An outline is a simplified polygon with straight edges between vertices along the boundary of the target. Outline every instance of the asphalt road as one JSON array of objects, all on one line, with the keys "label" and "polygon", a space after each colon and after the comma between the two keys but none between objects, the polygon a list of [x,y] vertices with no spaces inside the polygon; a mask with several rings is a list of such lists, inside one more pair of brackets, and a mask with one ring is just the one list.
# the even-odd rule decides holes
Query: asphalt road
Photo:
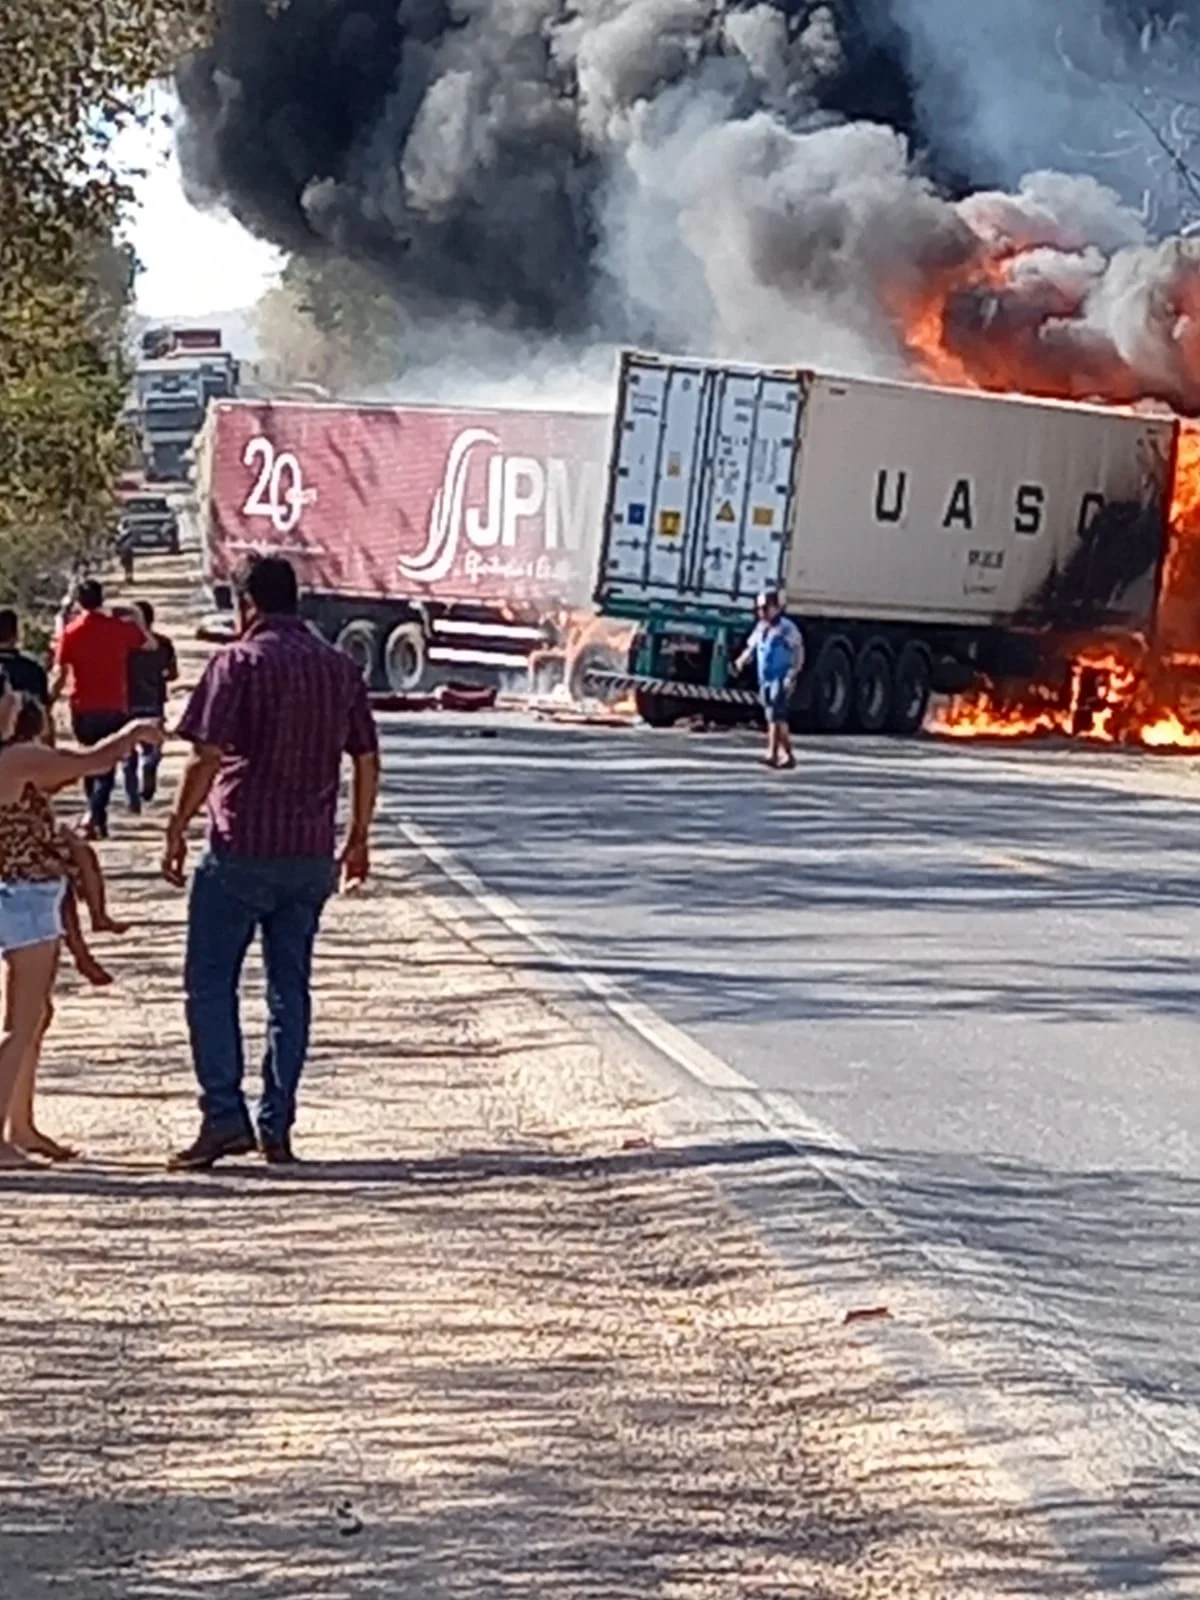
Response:
[{"label": "asphalt road", "polygon": [[[865,1176],[915,1245],[966,1252],[994,1290],[1026,1306],[1020,1336],[1073,1362],[1096,1394],[1149,1425],[1165,1448],[1159,1470],[1184,1481],[1200,1464],[1200,773],[1190,760],[880,741],[807,743],[794,775],[764,772],[749,737],[558,729],[520,721],[440,718],[396,723],[391,732],[391,802],[447,845],[492,888],[510,896],[591,968],[604,972],[752,1080],[820,1121],[860,1154]],[[1131,1446],[1112,1481],[1145,1471]]]}]

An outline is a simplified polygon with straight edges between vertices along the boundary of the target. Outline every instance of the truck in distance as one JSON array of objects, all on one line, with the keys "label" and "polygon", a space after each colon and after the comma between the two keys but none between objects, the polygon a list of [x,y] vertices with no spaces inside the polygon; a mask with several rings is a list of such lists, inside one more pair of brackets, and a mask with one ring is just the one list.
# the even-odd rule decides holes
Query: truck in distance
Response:
[{"label": "truck in distance", "polygon": [[1152,634],[1166,545],[1179,423],[1172,416],[828,375],[809,370],[752,368],[626,352],[622,358],[594,599],[601,613],[636,625],[628,671],[605,681],[632,690],[644,720],[663,726],[698,708],[733,721],[754,713],[754,681],[734,680],[730,671],[752,628],[756,594],[777,587],[806,636],[806,662],[792,702],[796,728],[910,735],[922,727],[932,692],[961,693],[979,683],[1045,681],[1065,672],[1081,642]]}]

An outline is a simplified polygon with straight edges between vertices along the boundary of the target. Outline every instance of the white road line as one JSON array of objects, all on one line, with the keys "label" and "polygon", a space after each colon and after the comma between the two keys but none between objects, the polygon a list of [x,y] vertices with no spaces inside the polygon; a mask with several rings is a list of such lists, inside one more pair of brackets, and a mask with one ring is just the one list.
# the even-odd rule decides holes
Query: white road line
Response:
[{"label": "white road line", "polygon": [[[1097,1427],[1103,1419],[1113,1436],[1136,1444],[1144,1462],[1169,1451],[1173,1467],[1191,1476],[1200,1471],[1200,1438],[1187,1423],[1170,1423],[1132,1390],[1121,1391],[1084,1356],[1067,1347],[1080,1330],[1046,1304],[1033,1301],[1014,1279],[963,1246],[924,1240],[871,1193],[901,1188],[902,1176],[872,1158],[871,1177],[863,1180],[864,1154],[849,1141],[808,1114],[791,1095],[765,1091],[649,1007],[627,995],[614,980],[585,966],[512,899],[493,890],[422,825],[391,812],[389,817],[412,846],[485,913],[604,1005],[607,1011],[703,1088],[725,1094],[731,1107],[773,1139],[790,1148],[834,1188],[938,1274],[940,1295],[953,1303],[951,1325],[964,1325],[974,1312],[993,1318],[999,1305],[1008,1324],[1046,1330],[1029,1334],[1025,1342],[1042,1366],[1058,1372],[1085,1400],[1071,1431]],[[1076,1460],[1057,1461],[1030,1448],[1017,1413],[981,1371],[967,1366],[937,1335],[912,1322],[879,1324],[874,1337],[900,1367],[908,1366],[935,1387],[949,1370],[969,1375],[978,1392],[959,1389],[948,1400],[968,1437],[986,1446],[1020,1495],[1061,1531],[1063,1548],[1082,1560],[1072,1507],[1097,1492],[1094,1478],[1072,1475]],[[1139,1590],[1150,1600],[1195,1600],[1195,1588],[1180,1589],[1169,1576],[1158,1575]],[[841,1310],[839,1293],[822,1286]]]},{"label": "white road line", "polygon": [[512,900],[488,889],[484,882],[420,825],[400,818],[397,825],[409,842],[487,913],[601,1001],[610,1013],[708,1089],[723,1091],[754,1091],[752,1082],[645,1005],[630,998],[609,976],[581,967],[564,946],[550,936]]}]

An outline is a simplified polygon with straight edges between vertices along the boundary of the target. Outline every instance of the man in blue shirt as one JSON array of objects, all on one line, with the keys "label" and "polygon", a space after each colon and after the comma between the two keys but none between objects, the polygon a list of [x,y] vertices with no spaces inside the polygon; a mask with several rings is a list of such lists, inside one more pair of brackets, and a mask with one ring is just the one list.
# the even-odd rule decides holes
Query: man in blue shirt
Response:
[{"label": "man in blue shirt", "polygon": [[743,671],[751,656],[756,656],[759,688],[767,725],[767,745],[766,764],[772,767],[793,768],[796,764],[791,742],[788,714],[792,692],[804,662],[803,640],[799,628],[783,614],[779,592],[773,589],[762,592],[757,601],[758,621],[742,654],[734,665],[735,675]]}]

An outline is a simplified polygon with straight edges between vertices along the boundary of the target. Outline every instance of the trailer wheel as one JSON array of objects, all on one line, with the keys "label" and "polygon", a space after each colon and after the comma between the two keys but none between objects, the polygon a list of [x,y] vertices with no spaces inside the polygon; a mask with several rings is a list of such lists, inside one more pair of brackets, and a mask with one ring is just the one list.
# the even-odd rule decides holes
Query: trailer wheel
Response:
[{"label": "trailer wheel", "polygon": [[920,731],[924,723],[932,690],[932,664],[928,653],[924,647],[910,640],[902,649],[895,669],[891,713],[888,723],[889,730],[897,735],[910,736]]},{"label": "trailer wheel", "polygon": [[340,631],[335,640],[335,646],[353,662],[369,685],[374,681],[377,659],[377,649],[375,629],[371,622],[364,619],[357,619],[346,624]]},{"label": "trailer wheel", "polygon": [[425,632],[419,622],[401,623],[390,632],[384,648],[383,659],[384,674],[389,689],[394,693],[404,694],[414,692],[420,688],[426,675],[427,663],[427,644]]},{"label": "trailer wheel", "polygon": [[672,727],[681,714],[682,709],[678,700],[652,691],[637,689],[635,693],[635,704],[638,715],[647,726],[656,729]]},{"label": "trailer wheel", "polygon": [[892,709],[894,689],[892,661],[886,646],[879,640],[868,642],[859,654],[855,668],[855,701],[854,714],[857,727],[866,734],[881,734],[888,725]]},{"label": "trailer wheel", "polygon": [[839,733],[845,730],[851,718],[855,702],[855,677],[853,660],[849,644],[844,639],[835,637],[824,644],[815,664],[812,701],[813,719],[817,730],[826,733]]},{"label": "trailer wheel", "polygon": [[613,649],[606,644],[593,642],[584,646],[575,657],[571,664],[568,680],[568,689],[571,697],[576,703],[590,698],[610,705],[624,694],[625,690],[602,685],[589,686],[588,676],[591,672],[596,671],[619,675],[623,669],[623,663]]}]

